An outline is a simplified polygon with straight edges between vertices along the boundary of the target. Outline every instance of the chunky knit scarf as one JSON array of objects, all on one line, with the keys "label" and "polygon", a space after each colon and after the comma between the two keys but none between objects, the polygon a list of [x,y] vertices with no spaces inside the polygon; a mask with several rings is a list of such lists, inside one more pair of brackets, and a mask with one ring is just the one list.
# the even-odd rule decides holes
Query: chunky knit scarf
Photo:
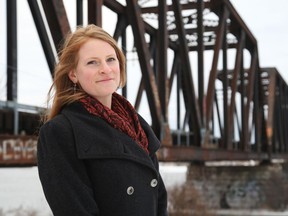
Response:
[{"label": "chunky knit scarf", "polygon": [[124,97],[116,93],[113,93],[112,98],[112,102],[111,109],[105,106],[96,99],[90,96],[88,96],[80,100],[88,112],[99,117],[103,119],[113,127],[128,135],[141,146],[148,155],[148,141],[145,133],[143,129],[140,124],[136,110],[133,107]]}]

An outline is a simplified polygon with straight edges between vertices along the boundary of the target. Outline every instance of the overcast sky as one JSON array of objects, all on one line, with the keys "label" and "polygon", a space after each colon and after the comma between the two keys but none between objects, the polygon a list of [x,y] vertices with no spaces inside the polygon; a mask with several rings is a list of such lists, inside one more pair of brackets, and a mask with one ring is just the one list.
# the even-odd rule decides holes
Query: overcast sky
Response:
[{"label": "overcast sky", "polygon": [[[288,0],[230,0],[256,39],[258,43],[260,67],[276,67],[286,81],[288,83],[288,47],[287,43],[288,31]],[[42,48],[37,34],[35,30],[34,23],[28,5],[27,1],[19,0],[18,3],[18,55],[18,102],[21,103],[39,106],[44,106],[47,92],[51,84],[51,78],[46,61],[43,56]],[[6,12],[6,0],[0,0],[0,64],[0,100],[6,99],[6,33],[6,24],[5,20]],[[105,26],[105,22],[111,25],[111,20],[103,19]],[[73,16],[73,13],[68,12],[68,16]],[[68,1],[71,5],[71,0],[65,0],[66,4]]]},{"label": "overcast sky", "polygon": [[288,0],[231,0],[230,1],[236,9],[256,39],[258,43],[259,59],[261,67],[276,67],[279,72],[288,84],[288,81],[288,12],[287,13],[288,6]]}]

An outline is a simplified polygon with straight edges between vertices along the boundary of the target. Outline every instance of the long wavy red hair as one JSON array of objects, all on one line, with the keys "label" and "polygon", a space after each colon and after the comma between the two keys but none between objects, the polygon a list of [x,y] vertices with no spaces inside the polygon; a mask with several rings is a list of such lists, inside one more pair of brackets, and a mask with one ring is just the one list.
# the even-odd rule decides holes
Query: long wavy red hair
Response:
[{"label": "long wavy red hair", "polygon": [[63,46],[61,50],[58,54],[59,60],[55,67],[54,73],[54,77],[53,82],[48,93],[48,105],[52,100],[51,108],[48,108],[43,120],[45,122],[51,119],[57,115],[65,105],[72,103],[84,97],[86,94],[81,88],[81,87],[77,89],[76,94],[73,89],[74,84],[68,77],[69,72],[77,67],[78,62],[79,58],[78,54],[79,50],[83,44],[92,38],[102,40],[110,44],[115,50],[117,57],[119,61],[120,71],[120,87],[124,86],[126,82],[126,75],[125,70],[126,62],[125,57],[122,51],[118,46],[114,38],[101,28],[93,24],[90,24],[84,27],[79,25],[76,30],[68,34],[65,39]]}]

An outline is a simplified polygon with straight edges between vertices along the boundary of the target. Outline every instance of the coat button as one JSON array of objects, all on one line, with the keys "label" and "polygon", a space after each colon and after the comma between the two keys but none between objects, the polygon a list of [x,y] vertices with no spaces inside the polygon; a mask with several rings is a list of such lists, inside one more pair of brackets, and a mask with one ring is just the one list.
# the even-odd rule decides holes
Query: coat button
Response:
[{"label": "coat button", "polygon": [[158,183],[157,179],[152,179],[150,183],[151,187],[156,187]]},{"label": "coat button", "polygon": [[128,195],[132,195],[134,192],[134,188],[131,186],[130,185],[127,189],[127,193]]}]

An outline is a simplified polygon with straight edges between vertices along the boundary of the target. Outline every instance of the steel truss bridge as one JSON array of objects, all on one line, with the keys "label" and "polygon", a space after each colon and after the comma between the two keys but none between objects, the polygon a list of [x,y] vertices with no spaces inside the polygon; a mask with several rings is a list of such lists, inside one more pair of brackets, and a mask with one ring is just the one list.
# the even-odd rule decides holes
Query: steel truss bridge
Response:
[{"label": "steel truss bridge", "polygon": [[[158,157],[163,161],[196,161],[200,162],[215,160],[247,160],[270,161],[274,159],[288,159],[288,141],[288,90],[287,85],[275,67],[261,67],[256,39],[228,0],[169,0],[121,0],[71,0],[67,1],[57,0],[27,0],[52,77],[53,68],[57,58],[57,52],[65,35],[79,25],[90,23],[105,27],[104,22],[113,28],[113,37],[118,41],[129,61],[130,56],[136,56],[140,80],[137,84],[134,106],[139,110],[144,103],[148,106],[153,129],[163,144]],[[1,113],[0,138],[0,162],[1,166],[12,165],[26,165],[35,163],[36,142],[34,132],[39,123],[39,114],[44,109],[17,103],[17,35],[17,0],[6,0],[7,16],[7,31],[0,34],[7,34],[7,101],[1,101],[0,106]],[[73,5],[76,15],[74,20],[68,20],[69,5]],[[122,90],[122,95],[129,96],[129,83]],[[127,67],[128,77],[138,72]],[[27,131],[25,136],[18,134],[23,130]]]}]

